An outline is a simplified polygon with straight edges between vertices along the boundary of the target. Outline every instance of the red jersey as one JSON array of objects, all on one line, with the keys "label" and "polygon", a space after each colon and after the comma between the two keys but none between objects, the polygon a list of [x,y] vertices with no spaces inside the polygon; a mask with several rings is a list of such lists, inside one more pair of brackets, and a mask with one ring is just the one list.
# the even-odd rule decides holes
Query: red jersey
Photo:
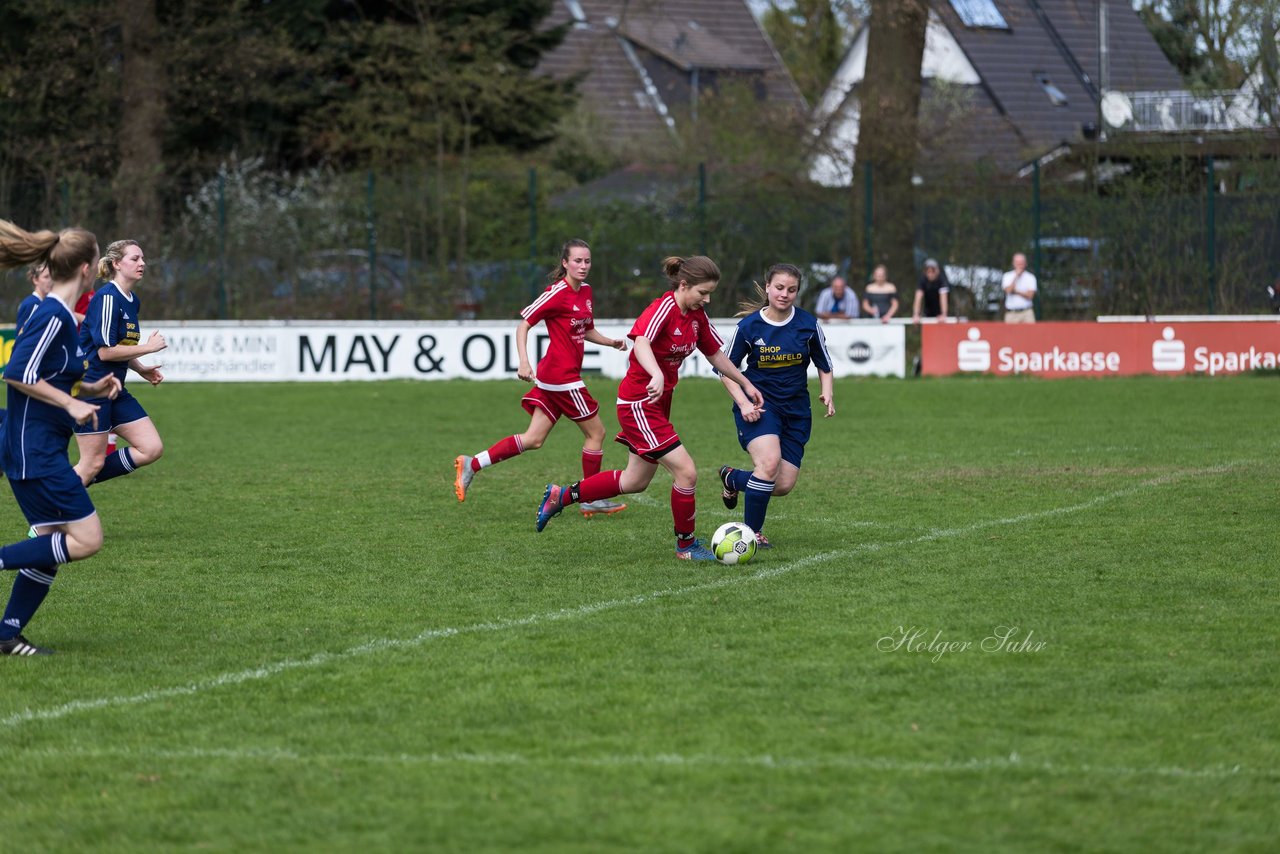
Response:
[{"label": "red jersey", "polygon": [[82,294],[75,304],[74,312],[82,316],[87,314],[89,304],[95,294],[95,290],[92,289]]},{"label": "red jersey", "polygon": [[[668,392],[677,385],[680,365],[696,348],[709,358],[723,348],[723,342],[701,307],[684,313],[678,306],[673,292],[669,291],[648,307],[637,319],[627,336],[633,340],[640,336],[647,338],[664,375],[664,389]],[[619,386],[618,398],[621,403],[647,399],[647,387],[651,379],[647,370],[638,362],[633,349],[629,357],[628,371]]]},{"label": "red jersey", "polygon": [[522,318],[532,326],[544,321],[550,338],[548,350],[537,366],[535,386],[553,392],[585,387],[581,377],[585,336],[594,326],[591,287],[583,282],[576,291],[562,278],[548,287],[546,291],[520,313]]}]

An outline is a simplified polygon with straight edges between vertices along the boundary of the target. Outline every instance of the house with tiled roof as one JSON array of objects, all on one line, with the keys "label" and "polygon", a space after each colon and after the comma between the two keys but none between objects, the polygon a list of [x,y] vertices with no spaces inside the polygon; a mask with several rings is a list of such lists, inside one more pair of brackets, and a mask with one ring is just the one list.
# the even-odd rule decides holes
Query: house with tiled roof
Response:
[{"label": "house with tiled roof", "polygon": [[570,25],[565,40],[542,60],[538,70],[559,79],[579,77],[578,91],[584,105],[598,117],[612,139],[618,142],[654,141],[660,145],[671,138],[678,122],[696,120],[699,101],[731,81],[748,86],[760,101],[804,111],[809,107],[744,0],[555,0],[547,23]]},{"label": "house with tiled roof", "polygon": [[[1127,0],[931,0],[922,69],[921,168],[945,168],[947,164],[983,162],[1008,175],[1069,150],[1104,132],[1099,110],[1106,91],[1175,90],[1183,86],[1178,74]],[[811,169],[814,179],[831,186],[850,183],[858,134],[858,93],[865,71],[869,30],[864,26],[857,34],[814,112],[815,153]]]}]

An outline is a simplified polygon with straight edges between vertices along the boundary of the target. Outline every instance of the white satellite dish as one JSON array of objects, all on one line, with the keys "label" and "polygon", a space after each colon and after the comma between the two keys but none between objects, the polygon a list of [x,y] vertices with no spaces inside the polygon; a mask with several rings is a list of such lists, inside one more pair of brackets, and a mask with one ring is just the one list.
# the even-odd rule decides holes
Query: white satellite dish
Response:
[{"label": "white satellite dish", "polygon": [[1121,127],[1133,119],[1132,105],[1128,97],[1118,91],[1107,91],[1101,99],[1101,112],[1103,120],[1111,127],[1116,128]]}]

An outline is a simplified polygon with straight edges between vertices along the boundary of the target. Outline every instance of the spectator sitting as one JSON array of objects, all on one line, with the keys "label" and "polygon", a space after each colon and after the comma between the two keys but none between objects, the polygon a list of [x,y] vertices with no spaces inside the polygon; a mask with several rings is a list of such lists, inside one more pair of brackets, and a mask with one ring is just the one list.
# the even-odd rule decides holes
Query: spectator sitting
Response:
[{"label": "spectator sitting", "polygon": [[815,314],[822,320],[832,320],[853,319],[859,316],[858,300],[852,289],[847,286],[846,280],[842,277],[837,276],[831,280],[830,286],[822,290],[818,297],[815,310]]}]

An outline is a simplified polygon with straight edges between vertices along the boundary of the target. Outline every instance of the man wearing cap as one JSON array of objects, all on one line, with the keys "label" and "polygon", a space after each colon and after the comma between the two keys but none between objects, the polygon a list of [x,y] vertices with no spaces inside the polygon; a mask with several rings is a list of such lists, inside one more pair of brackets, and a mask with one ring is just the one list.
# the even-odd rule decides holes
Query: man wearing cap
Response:
[{"label": "man wearing cap", "polygon": [[1036,275],[1027,271],[1027,260],[1025,254],[1017,253],[1012,258],[1013,269],[1004,273],[1002,283],[1005,294],[1005,323],[1035,323],[1034,300],[1037,289]]},{"label": "man wearing cap", "polygon": [[935,259],[930,258],[926,262],[915,293],[912,319],[914,323],[919,323],[922,317],[938,318],[943,319],[948,318],[949,282],[944,271]]}]

